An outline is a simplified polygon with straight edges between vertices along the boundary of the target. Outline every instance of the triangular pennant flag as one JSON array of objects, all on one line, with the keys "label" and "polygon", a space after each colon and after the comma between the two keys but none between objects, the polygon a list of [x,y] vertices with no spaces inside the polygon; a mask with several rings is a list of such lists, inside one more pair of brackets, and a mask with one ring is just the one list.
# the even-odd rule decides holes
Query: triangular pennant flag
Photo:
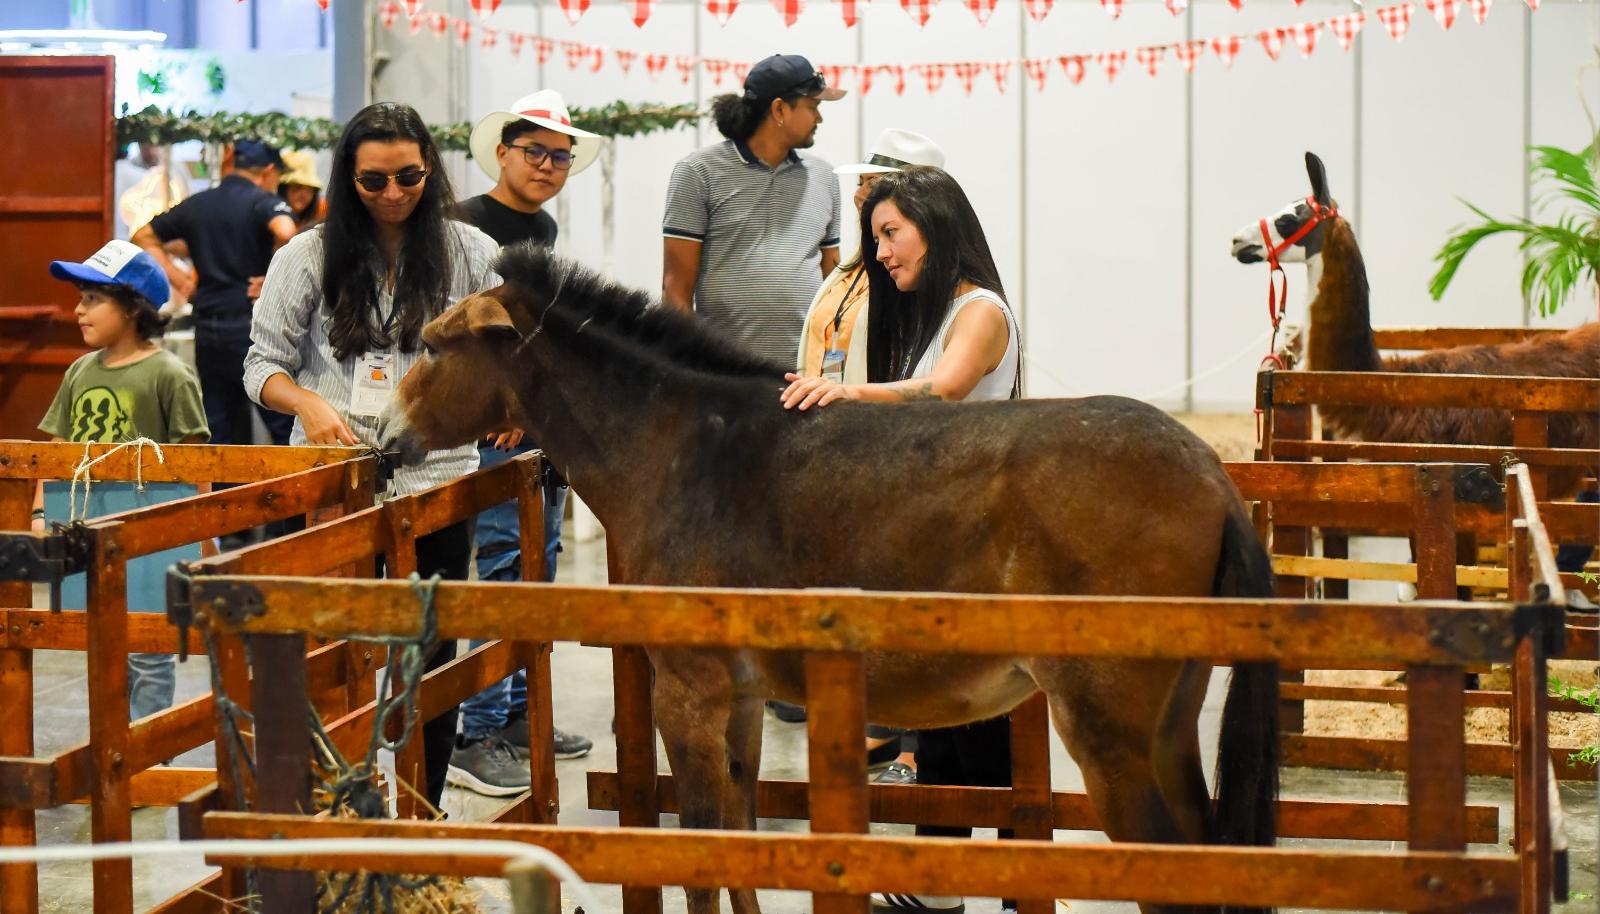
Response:
[{"label": "triangular pennant flag", "polygon": [[1085,59],[1081,54],[1071,56],[1062,56],[1058,59],[1070,83],[1074,85],[1080,84],[1085,74]]},{"label": "triangular pennant flag", "polygon": [[1189,0],[1165,0],[1165,4],[1170,13],[1175,16],[1180,15],[1186,10],[1189,4]]},{"label": "triangular pennant flag", "polygon": [[1032,58],[1023,61],[1025,71],[1029,78],[1033,80],[1037,90],[1042,92],[1045,87],[1051,63],[1050,58]]},{"label": "triangular pennant flag", "polygon": [[1530,11],[1537,11],[1539,8],[1539,4],[1540,0],[1525,0],[1525,2]]},{"label": "triangular pennant flag", "polygon": [[836,0],[842,18],[847,28],[853,27],[858,22],[858,9],[857,4],[858,0]]},{"label": "triangular pennant flag", "polygon": [[404,0],[404,7],[408,17],[416,17],[421,9],[422,5],[422,0]]},{"label": "triangular pennant flag", "polygon": [[657,0],[626,0],[631,9],[631,20],[636,27],[643,27],[652,14]]},{"label": "triangular pennant flag", "polygon": [[391,29],[400,11],[399,5],[393,2],[388,2],[381,5],[379,9],[380,22],[387,31]]},{"label": "triangular pennant flag", "polygon": [[998,93],[1004,94],[1008,90],[1009,78],[1012,71],[1014,62],[1008,59],[991,63],[989,67],[993,75]]},{"label": "triangular pennant flag", "polygon": [[491,49],[497,45],[498,33],[496,29],[483,25],[480,29],[480,47],[484,49]]},{"label": "triangular pennant flag", "polygon": [[937,93],[942,86],[947,72],[947,65],[942,64],[933,64],[913,65],[911,69],[923,78],[926,91],[931,95]]},{"label": "triangular pennant flag", "polygon": [[1166,48],[1162,46],[1149,46],[1136,49],[1136,58],[1140,64],[1144,66],[1150,76],[1155,78],[1160,62],[1163,60]]},{"label": "triangular pennant flag", "polygon": [[1366,16],[1362,10],[1342,16],[1330,18],[1326,22],[1329,29],[1335,36],[1343,50],[1348,52],[1353,44],[1354,39],[1364,25]]},{"label": "triangular pennant flag", "polygon": [[1099,53],[1095,56],[1105,72],[1108,82],[1113,82],[1120,71],[1125,64],[1127,55],[1125,50]]},{"label": "triangular pennant flag", "polygon": [[638,54],[637,51],[616,49],[614,53],[617,59],[618,64],[623,74],[626,75],[630,72],[631,67]]},{"label": "triangular pennant flag", "polygon": [[696,65],[696,58],[689,56],[681,56],[674,56],[674,64],[680,75],[682,84],[689,83]]},{"label": "triangular pennant flag", "polygon": [[1052,9],[1055,0],[1024,0],[1024,4],[1031,18],[1037,22],[1042,22]]},{"label": "triangular pennant flag", "polygon": [[743,85],[753,64],[746,62],[734,62],[731,68],[731,73],[736,83],[741,86]]},{"label": "triangular pennant flag", "polygon": [[873,85],[873,78],[875,71],[873,67],[869,65],[864,65],[856,68],[856,74],[859,80],[858,84],[860,93],[863,97],[869,93]]},{"label": "triangular pennant flag", "polygon": [[331,0],[316,0],[317,5],[322,12],[326,12],[328,10]]},{"label": "triangular pennant flag", "polygon": [[886,64],[877,66],[877,70],[884,73],[893,80],[894,90],[897,96],[903,96],[905,89],[905,64]]},{"label": "triangular pennant flag", "polygon": [[646,72],[652,81],[656,80],[664,70],[670,59],[668,55],[657,53],[652,53],[645,56],[645,62]]},{"label": "triangular pennant flag", "polygon": [[501,4],[502,0],[470,0],[470,6],[480,19],[486,18],[496,12]]},{"label": "triangular pennant flag", "polygon": [[1476,23],[1482,25],[1485,21],[1493,0],[1467,0]]},{"label": "triangular pennant flag", "polygon": [[1433,15],[1443,29],[1447,30],[1451,28],[1457,16],[1457,0],[1425,0],[1426,6]]},{"label": "triangular pennant flag", "polygon": [[547,63],[552,55],[554,48],[554,44],[551,40],[541,37],[535,36],[535,40],[536,62],[540,65]]},{"label": "triangular pennant flag", "polygon": [[1175,54],[1183,66],[1186,73],[1193,73],[1198,57],[1204,53],[1206,44],[1204,40],[1195,40],[1177,44],[1173,46]]},{"label": "triangular pennant flag", "polygon": [[473,28],[470,20],[452,17],[452,23],[459,43],[464,45],[469,42]]},{"label": "triangular pennant flag", "polygon": [[1214,54],[1226,69],[1230,69],[1241,48],[1242,42],[1241,36],[1235,35],[1214,37],[1211,41],[1211,48]]},{"label": "triangular pennant flag", "polygon": [[605,57],[605,49],[598,46],[592,46],[588,48],[591,73],[598,73],[604,65]]},{"label": "triangular pennant flag", "polygon": [[718,20],[719,24],[725,26],[738,5],[739,0],[707,0],[706,9],[712,16]]},{"label": "triangular pennant flag", "polygon": [[1288,26],[1284,29],[1288,35],[1295,43],[1303,57],[1309,58],[1314,51],[1322,22],[1304,22]]},{"label": "triangular pennant flag", "polygon": [[512,54],[514,58],[519,58],[527,36],[523,33],[513,31],[508,34],[508,43]]},{"label": "triangular pennant flag", "polygon": [[1402,40],[1408,30],[1414,7],[1410,2],[1378,9],[1376,14],[1390,35],[1392,39],[1398,42]]},{"label": "triangular pennant flag", "polygon": [[575,70],[582,64],[589,54],[587,46],[576,42],[562,42],[566,55],[569,68]]},{"label": "triangular pennant flag", "polygon": [[701,62],[705,68],[712,76],[714,85],[719,87],[732,65],[731,61],[723,59],[705,59]]},{"label": "triangular pennant flag", "polygon": [[1103,10],[1114,20],[1120,18],[1123,6],[1123,0],[1100,0]]},{"label": "triangular pennant flag", "polygon": [[437,35],[443,36],[448,29],[450,24],[448,16],[439,12],[431,12],[429,15],[429,28]]},{"label": "triangular pennant flag", "polygon": [[591,5],[591,0],[557,0],[569,24],[576,25],[581,18]]},{"label": "triangular pennant flag", "polygon": [[792,27],[804,9],[804,0],[771,0],[773,7],[779,13],[787,27]]},{"label": "triangular pennant flag", "polygon": [[1229,5],[1236,11],[1239,11],[1242,7],[1244,0],[1228,0]]},{"label": "triangular pennant flag", "polygon": [[960,82],[965,93],[971,95],[975,80],[983,65],[977,62],[966,61],[951,64],[953,71]]},{"label": "triangular pennant flag", "polygon": [[900,4],[908,15],[920,28],[925,26],[929,18],[934,0],[900,0]]},{"label": "triangular pennant flag", "polygon": [[416,36],[420,31],[424,23],[424,19],[429,18],[420,15],[408,16],[408,21],[409,33]]},{"label": "triangular pennant flag", "polygon": [[1278,60],[1285,38],[1285,34],[1282,28],[1262,30],[1257,36],[1263,48],[1270,59],[1274,61]]},{"label": "triangular pennant flag", "polygon": [[995,9],[998,0],[964,0],[965,5],[971,10],[981,26],[986,24]]},{"label": "triangular pennant flag", "polygon": [[[842,65],[819,65],[818,70],[823,76],[826,85],[836,87],[844,85],[846,67]],[[851,65],[852,76],[855,68]]]}]

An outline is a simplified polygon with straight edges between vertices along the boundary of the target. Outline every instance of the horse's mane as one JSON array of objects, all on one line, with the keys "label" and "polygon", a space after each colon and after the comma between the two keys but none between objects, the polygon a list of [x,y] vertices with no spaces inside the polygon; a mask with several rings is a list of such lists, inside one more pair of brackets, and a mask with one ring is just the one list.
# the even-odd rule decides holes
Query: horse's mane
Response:
[{"label": "horse's mane", "polygon": [[659,304],[653,296],[613,281],[571,259],[558,256],[529,241],[503,249],[493,267],[505,281],[530,299],[531,318],[542,324],[543,332],[554,332],[578,342],[597,337],[600,330],[674,366],[703,373],[736,377],[781,377],[786,368],[757,356],[717,333],[691,314]]}]

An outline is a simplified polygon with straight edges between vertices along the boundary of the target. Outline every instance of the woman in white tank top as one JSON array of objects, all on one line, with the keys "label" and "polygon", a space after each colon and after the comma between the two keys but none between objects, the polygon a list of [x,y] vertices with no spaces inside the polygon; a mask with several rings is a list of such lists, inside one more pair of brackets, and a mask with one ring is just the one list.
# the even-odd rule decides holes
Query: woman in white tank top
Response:
[{"label": "woman in white tank top", "polygon": [[867,384],[843,384],[819,377],[786,376],[791,383],[781,396],[783,407],[805,409],[847,399],[887,402],[1015,398],[1021,395],[1021,355],[1017,323],[1007,303],[981,224],[960,186],[940,168],[914,166],[878,179],[861,207],[861,236],[869,286]]}]

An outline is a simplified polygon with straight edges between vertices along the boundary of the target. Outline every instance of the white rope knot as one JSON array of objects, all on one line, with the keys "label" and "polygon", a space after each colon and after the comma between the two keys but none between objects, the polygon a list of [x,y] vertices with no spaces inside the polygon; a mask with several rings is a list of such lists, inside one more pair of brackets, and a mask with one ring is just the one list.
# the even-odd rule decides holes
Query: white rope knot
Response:
[{"label": "white rope knot", "polygon": [[[94,442],[86,442],[83,456],[74,470],[69,495],[69,520],[75,522],[83,519],[88,512],[90,492],[93,480],[90,471],[94,466],[130,446],[135,448],[136,487],[139,492],[144,490],[142,474],[143,449],[147,444],[153,449],[159,464],[164,464],[164,454],[159,443],[147,437],[140,437],[115,446],[91,461],[90,456]],[[80,480],[83,485],[83,500],[81,514],[77,496]]]}]

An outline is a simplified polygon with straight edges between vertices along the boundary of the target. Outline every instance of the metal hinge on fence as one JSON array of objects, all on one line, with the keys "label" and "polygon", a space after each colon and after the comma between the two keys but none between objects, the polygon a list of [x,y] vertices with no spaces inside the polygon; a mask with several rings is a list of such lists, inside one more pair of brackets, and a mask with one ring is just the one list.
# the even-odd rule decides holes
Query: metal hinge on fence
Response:
[{"label": "metal hinge on fence", "polygon": [[1459,504],[1471,504],[1480,505],[1497,512],[1504,512],[1506,503],[1504,487],[1497,481],[1487,465],[1459,465],[1455,468],[1453,478],[1455,500]]},{"label": "metal hinge on fence", "polygon": [[66,576],[83,572],[87,566],[91,549],[88,531],[81,523],[67,525],[57,524],[52,532],[43,534],[27,532],[0,533],[0,581],[21,581],[50,584],[50,608],[53,613],[61,610],[61,582]]},{"label": "metal hinge on fence", "polygon": [[187,562],[170,567],[167,576],[167,620],[178,629],[178,654],[180,661],[187,659],[188,630],[196,623],[197,606],[212,614],[230,626],[238,626],[250,618],[261,616],[266,611],[260,590],[253,585],[207,581],[202,578],[199,583],[200,595],[196,595],[196,581]]}]

